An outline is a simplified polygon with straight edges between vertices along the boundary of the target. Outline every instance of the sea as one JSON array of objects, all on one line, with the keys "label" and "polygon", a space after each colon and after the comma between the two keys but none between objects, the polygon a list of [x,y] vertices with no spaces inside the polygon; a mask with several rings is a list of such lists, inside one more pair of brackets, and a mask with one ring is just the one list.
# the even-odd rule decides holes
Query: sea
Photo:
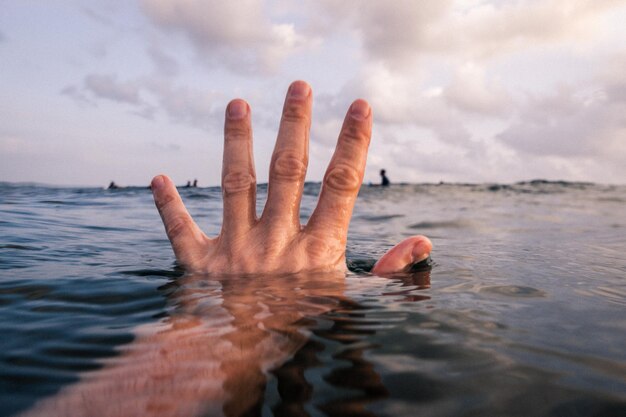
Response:
[{"label": "sea", "polygon": [[[40,415],[62,415],[62,399],[78,395],[93,408],[87,413],[74,403],[68,415],[221,415],[304,416],[626,416],[626,186],[557,181],[535,180],[509,184],[394,184],[389,187],[362,186],[349,230],[347,261],[351,271],[340,276],[186,276],[177,265],[148,188],[138,187],[114,189],[0,183],[0,416],[10,416],[33,410]],[[377,259],[399,241],[414,234],[428,235],[434,247],[430,260],[409,272],[381,278],[368,272]],[[220,233],[222,204],[220,187],[179,189],[192,216],[208,235]],[[320,183],[306,183],[301,212],[303,225],[316,205]],[[267,186],[258,185],[258,210],[263,207]]]}]

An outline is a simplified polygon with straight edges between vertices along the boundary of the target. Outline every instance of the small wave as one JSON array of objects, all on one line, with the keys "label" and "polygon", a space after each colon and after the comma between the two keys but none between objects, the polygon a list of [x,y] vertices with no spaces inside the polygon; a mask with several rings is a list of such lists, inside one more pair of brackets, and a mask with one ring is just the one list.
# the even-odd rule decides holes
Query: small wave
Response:
[{"label": "small wave", "polygon": [[120,227],[100,226],[92,225],[86,225],[81,227],[88,230],[101,231],[123,232],[135,232],[139,230],[137,229],[130,228]]},{"label": "small wave", "polygon": [[626,288],[614,287],[601,286],[590,290],[590,293],[602,297],[609,302],[610,302],[622,305],[626,305]]},{"label": "small wave", "polygon": [[604,202],[609,202],[622,203],[626,202],[626,199],[617,197],[601,197],[597,199],[597,201]]},{"label": "small wave", "polygon": [[208,194],[198,193],[193,193],[185,195],[184,194],[184,198],[187,199],[202,200],[206,200],[213,199],[214,197]]},{"label": "small wave", "polygon": [[43,247],[30,246],[14,244],[0,244],[0,249],[8,249],[21,250],[36,251],[40,251],[44,249]]},{"label": "small wave", "polygon": [[367,221],[376,222],[390,220],[396,218],[406,217],[402,214],[391,214],[389,215],[378,215],[370,216],[366,215],[362,216],[359,216],[359,218]]},{"label": "small wave", "polygon": [[78,206],[82,205],[81,203],[72,201],[58,200],[40,200],[39,203],[44,204],[57,205]]},{"label": "small wave", "polygon": [[450,221],[424,221],[410,225],[409,224],[408,228],[413,229],[424,229],[447,228],[464,228],[469,226],[469,222],[462,220],[454,220]]},{"label": "small wave", "polygon": [[570,181],[558,180],[533,179],[535,180],[517,182],[516,185],[528,185],[535,186],[550,185],[554,185],[566,187],[570,187],[579,188],[588,186],[592,186],[595,184],[591,182]]},{"label": "small wave", "polygon": [[151,276],[170,278],[177,278],[183,275],[183,271],[176,269],[169,270],[161,269],[136,269],[138,270],[115,271],[115,275],[119,274],[132,276],[145,277],[153,277]]},{"label": "small wave", "polygon": [[547,295],[544,291],[531,287],[524,286],[508,285],[502,285],[498,286],[492,286],[484,287],[479,290],[481,292],[518,298],[541,298]]}]

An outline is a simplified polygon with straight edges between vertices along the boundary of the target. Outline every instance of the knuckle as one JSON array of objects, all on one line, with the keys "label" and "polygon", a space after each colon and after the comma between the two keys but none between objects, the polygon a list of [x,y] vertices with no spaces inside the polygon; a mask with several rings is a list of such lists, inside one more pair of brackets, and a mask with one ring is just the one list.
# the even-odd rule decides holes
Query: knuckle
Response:
[{"label": "knuckle", "polygon": [[292,180],[293,181],[302,179],[306,173],[306,164],[302,157],[296,153],[291,151],[283,151],[278,153],[273,163],[271,173],[273,178],[276,179]]},{"label": "knuckle", "polygon": [[184,215],[180,215],[170,219],[166,225],[166,232],[171,241],[184,234],[191,229],[193,221],[189,216]]},{"label": "knuckle", "polygon": [[332,258],[335,251],[334,246],[329,243],[328,239],[320,236],[309,236],[306,243],[306,251],[310,259],[313,261],[323,260],[327,261]]},{"label": "knuckle", "polygon": [[352,124],[352,123],[345,127],[342,133],[342,138],[349,141],[353,142],[357,142],[359,144],[365,144],[365,145],[369,144],[370,139],[370,135],[368,131],[358,124]]},{"label": "knuckle", "polygon": [[282,117],[283,121],[287,122],[298,123],[308,123],[308,114],[306,108],[300,103],[294,103],[288,102],[284,108]]},{"label": "knuckle", "polygon": [[256,181],[255,177],[251,173],[247,171],[234,171],[226,174],[223,178],[222,183],[222,187],[223,193],[227,195],[232,194],[249,191],[255,183]]},{"label": "knuckle", "polygon": [[225,137],[226,141],[250,140],[250,130],[248,126],[242,122],[238,122],[236,123],[228,123],[225,128]]},{"label": "knuckle", "polygon": [[160,198],[156,200],[155,199],[155,203],[159,212],[163,212],[166,211],[169,206],[177,200],[176,196],[170,193],[160,196]]},{"label": "knuckle", "polygon": [[324,181],[324,186],[335,191],[345,193],[353,193],[357,192],[361,184],[361,179],[359,173],[354,168],[344,164],[338,164],[329,170],[325,176]]}]

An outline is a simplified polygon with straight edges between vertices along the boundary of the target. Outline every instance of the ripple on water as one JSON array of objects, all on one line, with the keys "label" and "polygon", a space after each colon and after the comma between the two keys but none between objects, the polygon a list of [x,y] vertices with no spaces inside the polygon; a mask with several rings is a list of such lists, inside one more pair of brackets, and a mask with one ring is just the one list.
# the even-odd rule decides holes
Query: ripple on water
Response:
[{"label": "ripple on water", "polygon": [[470,226],[470,222],[463,220],[451,220],[447,221],[424,221],[413,224],[408,226],[408,228],[413,229],[425,229],[448,228],[465,228]]},{"label": "ripple on water", "polygon": [[[162,330],[190,301],[199,306],[195,314],[206,317],[206,329],[234,336],[234,314],[253,312],[264,328],[249,326],[252,334],[271,333],[271,340],[288,340],[305,345],[272,372],[264,407],[278,415],[359,415],[428,416],[529,415],[624,416],[624,308],[626,301],[624,250],[626,221],[618,205],[626,201],[626,187],[585,186],[584,193],[566,184],[535,184],[470,186],[458,185],[363,187],[350,228],[348,264],[352,271],[340,286],[333,281],[292,281],[288,287],[271,277],[251,281],[248,277],[193,282],[173,265],[174,256],[147,189],[142,188],[112,191],[0,185],[0,388],[0,416],[15,414],[105,363],[126,365],[122,352],[131,352],[138,337]],[[368,274],[378,257],[396,241],[422,231],[433,240],[436,263],[425,280],[427,271],[386,278]],[[179,191],[192,213],[209,234],[220,233],[221,189],[214,187]],[[300,218],[304,224],[317,205],[320,183],[306,183]],[[260,184],[257,207],[260,213],[267,196],[267,184]],[[190,357],[190,366],[207,362],[203,354],[197,362]],[[232,313],[216,314],[225,307]]]},{"label": "ripple on water", "polygon": [[547,293],[541,290],[531,287],[526,286],[508,285],[499,285],[495,286],[489,286],[481,288],[478,292],[517,298],[542,298],[547,296]]},{"label": "ripple on water", "polygon": [[35,251],[39,251],[44,249],[46,247],[40,246],[31,246],[15,244],[0,244],[0,249],[7,249],[20,250]]},{"label": "ripple on water", "polygon": [[377,222],[389,220],[396,218],[406,217],[405,216],[404,214],[391,214],[387,215],[363,215],[358,217],[361,219],[367,221],[373,222]]},{"label": "ripple on water", "polygon": [[598,288],[591,289],[588,291],[592,294],[604,298],[606,301],[626,306],[626,288],[601,286],[596,287]]}]

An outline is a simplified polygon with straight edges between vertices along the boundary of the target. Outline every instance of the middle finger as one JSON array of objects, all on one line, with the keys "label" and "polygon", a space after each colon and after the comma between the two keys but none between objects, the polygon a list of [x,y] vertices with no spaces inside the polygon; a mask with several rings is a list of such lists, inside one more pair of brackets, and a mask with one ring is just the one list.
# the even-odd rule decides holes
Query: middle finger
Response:
[{"label": "middle finger", "polygon": [[272,222],[279,220],[288,222],[293,226],[299,228],[299,215],[300,203],[308,162],[308,147],[312,102],[312,94],[310,86],[305,81],[295,81],[289,88],[285,102],[278,135],[271,162],[269,175],[268,196],[262,218]]}]

